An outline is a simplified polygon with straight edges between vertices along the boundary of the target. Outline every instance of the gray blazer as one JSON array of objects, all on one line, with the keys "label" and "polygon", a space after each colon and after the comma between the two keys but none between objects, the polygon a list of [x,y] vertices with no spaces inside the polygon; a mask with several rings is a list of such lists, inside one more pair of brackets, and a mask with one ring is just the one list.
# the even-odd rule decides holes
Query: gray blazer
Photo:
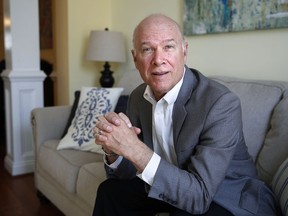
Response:
[{"label": "gray blazer", "polygon": [[[207,78],[197,71],[186,67],[185,77],[173,110],[173,135],[178,164],[175,166],[162,159],[149,192],[149,197],[165,201],[178,208],[194,214],[201,214],[207,211],[212,200],[227,209],[235,215],[273,215],[274,201],[273,195],[263,182],[258,179],[255,166],[252,159],[248,153],[242,130],[242,122],[240,102],[237,96],[222,85]],[[133,91],[129,99],[127,113],[133,125],[141,128],[142,132],[138,137],[153,150],[152,135],[152,105],[142,97],[147,84],[142,84]],[[108,177],[129,178],[135,177],[136,170],[130,162],[124,159],[115,172],[107,169]]]}]

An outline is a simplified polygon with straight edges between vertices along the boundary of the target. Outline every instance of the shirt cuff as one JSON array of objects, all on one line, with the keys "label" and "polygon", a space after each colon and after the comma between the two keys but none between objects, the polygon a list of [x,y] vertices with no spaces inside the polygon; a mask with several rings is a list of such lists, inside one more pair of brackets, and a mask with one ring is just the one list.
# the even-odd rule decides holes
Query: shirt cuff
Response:
[{"label": "shirt cuff", "polygon": [[161,157],[154,152],[149,162],[145,168],[142,173],[136,175],[144,181],[151,186],[153,185],[155,175],[160,163]]},{"label": "shirt cuff", "polygon": [[123,158],[123,156],[118,156],[118,157],[113,163],[109,164],[108,163],[108,162],[105,155],[104,154],[103,159],[105,164],[110,168],[116,170],[114,169],[118,169],[117,168],[121,162]]}]

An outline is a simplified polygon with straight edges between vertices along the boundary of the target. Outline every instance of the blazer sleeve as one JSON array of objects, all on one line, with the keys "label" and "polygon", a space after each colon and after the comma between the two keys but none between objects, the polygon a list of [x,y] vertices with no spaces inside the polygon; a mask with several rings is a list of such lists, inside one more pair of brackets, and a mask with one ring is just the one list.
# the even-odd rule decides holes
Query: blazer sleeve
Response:
[{"label": "blazer sleeve", "polygon": [[211,100],[209,99],[202,104],[196,101],[191,101],[191,107],[186,105],[186,112],[184,120],[179,133],[173,136],[177,136],[176,143],[174,143],[178,160],[178,166],[173,165],[162,159],[155,176],[154,182],[149,191],[149,196],[166,202],[178,208],[194,214],[201,214],[207,211],[219,186],[223,182],[236,148],[239,143],[243,142],[242,126],[240,100],[232,93],[227,91],[216,99]]}]

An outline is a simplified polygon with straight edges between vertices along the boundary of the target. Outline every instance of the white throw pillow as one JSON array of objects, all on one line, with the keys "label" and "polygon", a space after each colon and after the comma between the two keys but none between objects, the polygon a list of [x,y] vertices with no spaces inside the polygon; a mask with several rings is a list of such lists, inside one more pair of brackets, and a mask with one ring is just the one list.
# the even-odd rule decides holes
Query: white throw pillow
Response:
[{"label": "white throw pillow", "polygon": [[104,154],[100,146],[95,144],[95,140],[93,134],[93,130],[99,117],[110,111],[114,111],[115,107],[123,89],[124,88],[106,88],[86,87],[82,87],[79,102],[71,125],[68,130],[67,134],[63,137],[57,147],[57,150],[66,149],[74,149],[84,151],[89,151]]}]

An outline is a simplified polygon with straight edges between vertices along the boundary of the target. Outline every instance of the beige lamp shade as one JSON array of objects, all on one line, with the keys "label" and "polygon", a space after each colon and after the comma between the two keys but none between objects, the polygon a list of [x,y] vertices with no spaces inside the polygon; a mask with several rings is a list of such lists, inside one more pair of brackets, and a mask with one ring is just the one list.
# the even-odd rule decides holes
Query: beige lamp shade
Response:
[{"label": "beige lamp shade", "polygon": [[125,62],[126,60],[125,43],[123,35],[121,32],[110,31],[106,30],[107,31],[94,30],[96,31],[91,31],[88,46],[87,56],[87,60],[95,61],[112,62]]}]

